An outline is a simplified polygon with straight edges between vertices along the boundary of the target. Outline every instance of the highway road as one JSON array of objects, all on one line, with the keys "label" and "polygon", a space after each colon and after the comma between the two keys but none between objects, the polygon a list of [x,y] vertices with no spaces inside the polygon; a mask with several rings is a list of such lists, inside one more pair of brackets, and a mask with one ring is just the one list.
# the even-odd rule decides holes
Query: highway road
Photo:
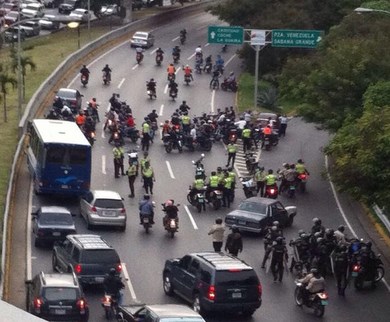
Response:
[{"label": "highway road", "polygon": [[[93,171],[92,188],[117,190],[124,197],[128,216],[127,229],[124,233],[115,230],[97,229],[93,232],[101,235],[116,248],[125,266],[126,287],[125,302],[130,303],[139,302],[151,304],[162,303],[183,303],[180,299],[167,297],[162,289],[162,269],[166,258],[180,257],[189,252],[212,250],[212,242],[207,233],[215,218],[224,216],[229,210],[225,208],[215,211],[210,209],[205,213],[198,214],[186,201],[187,189],[193,180],[194,169],[190,161],[199,157],[200,152],[166,153],[160,140],[156,138],[150,150],[151,163],[156,173],[156,183],[153,199],[156,203],[156,223],[148,236],[138,223],[138,200],[143,194],[140,179],[136,180],[136,198],[128,199],[129,190],[126,176],[115,180],[112,158],[112,145],[108,145],[108,134],[103,132],[101,122],[96,133],[98,137],[93,148]],[[170,60],[171,48],[178,43],[179,30],[185,27],[188,32],[187,42],[182,48],[182,56],[178,69],[184,64],[194,65],[194,50],[200,43],[205,54],[212,54],[214,59],[221,50],[221,46],[207,44],[207,25],[222,24],[214,17],[204,12],[177,20],[172,24],[153,29],[156,39],[155,46],[145,52],[144,62],[136,66],[134,49],[130,49],[129,42],[116,47],[89,65],[91,72],[90,82],[86,88],[82,88],[77,74],[69,87],[79,89],[84,95],[84,101],[95,96],[100,104],[100,118],[104,121],[104,112],[108,105],[108,100],[114,91],[130,104],[139,126],[142,122],[143,117],[154,109],[159,113],[161,122],[168,118],[184,99],[189,103],[191,116],[234,105],[236,96],[231,92],[211,91],[208,86],[211,76],[194,74],[195,81],[188,86],[184,85],[182,69],[178,71],[179,94],[176,103],[169,99],[166,88],[166,67]],[[295,205],[299,208],[293,227],[285,231],[287,241],[296,237],[298,229],[310,230],[312,217],[320,217],[326,227],[336,228],[343,220],[331,187],[325,176],[325,162],[322,150],[329,138],[326,132],[317,130],[312,124],[307,124],[297,117],[289,122],[286,136],[274,150],[261,152],[260,163],[266,168],[278,169],[285,162],[293,162],[302,157],[311,173],[306,194],[299,194],[293,199],[279,198],[285,206]],[[239,256],[255,268],[263,285],[263,306],[255,312],[251,321],[311,321],[315,318],[310,311],[296,307],[293,299],[294,277],[287,273],[282,284],[273,284],[271,275],[260,268],[263,252],[263,243],[261,237],[244,234],[244,250]],[[388,321],[390,294],[386,285],[380,283],[376,289],[357,292],[350,286],[345,298],[338,297],[333,278],[326,278],[330,299],[323,321]],[[158,205],[170,197],[180,204],[180,230],[174,239],[169,238],[161,224],[162,215]],[[40,271],[51,272],[51,250],[39,249],[31,246],[32,276]],[[208,174],[218,166],[223,166],[227,161],[222,143],[215,143],[211,152],[206,153],[205,167]],[[86,289],[86,296],[90,305],[91,315],[90,321],[104,321],[103,311],[99,302],[104,292],[99,289]],[[32,196],[32,210],[44,204],[66,205],[73,212],[78,212],[77,200]],[[223,54],[227,72],[241,73],[240,62],[232,45],[227,52]],[[145,82],[152,77],[157,81],[157,99],[152,101],[147,97]],[[102,85],[101,70],[107,62],[113,70],[112,83],[108,86]],[[165,52],[164,64],[159,68],[154,63],[154,50],[160,46]],[[78,233],[91,233],[80,216],[75,217]],[[236,191],[236,200],[231,207],[236,207],[239,201],[245,199],[239,182]],[[208,321],[237,321],[237,317],[219,316],[206,319]],[[359,236],[365,237],[364,231],[350,218],[353,228]],[[132,143],[126,142],[126,150],[135,147]]]}]

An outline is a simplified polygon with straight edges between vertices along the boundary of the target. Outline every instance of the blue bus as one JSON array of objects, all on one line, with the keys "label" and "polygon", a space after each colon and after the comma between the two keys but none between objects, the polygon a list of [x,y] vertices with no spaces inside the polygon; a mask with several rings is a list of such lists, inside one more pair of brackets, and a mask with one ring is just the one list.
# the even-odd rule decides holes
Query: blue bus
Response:
[{"label": "blue bus", "polygon": [[28,167],[33,179],[35,194],[55,194],[80,196],[89,191],[91,178],[91,145],[75,122],[57,120],[41,119],[36,119],[32,121],[29,132],[30,140],[27,152],[28,160]]}]

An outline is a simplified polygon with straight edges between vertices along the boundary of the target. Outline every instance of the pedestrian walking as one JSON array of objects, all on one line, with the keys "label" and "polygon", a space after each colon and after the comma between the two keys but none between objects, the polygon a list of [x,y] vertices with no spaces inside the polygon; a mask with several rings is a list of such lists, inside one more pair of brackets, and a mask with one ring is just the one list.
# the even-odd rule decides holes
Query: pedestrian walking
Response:
[{"label": "pedestrian walking", "polygon": [[229,167],[231,161],[231,167],[234,167],[235,160],[237,149],[236,143],[235,145],[231,140],[227,146],[228,158],[227,162],[226,167]]},{"label": "pedestrian walking", "polygon": [[342,296],[345,296],[345,290],[347,286],[348,282],[348,278],[347,277],[348,273],[349,261],[347,250],[347,246],[343,244],[343,245],[337,247],[332,255],[333,267],[333,269],[336,280],[338,290],[338,294]]},{"label": "pedestrian walking", "polygon": [[149,150],[150,142],[153,142],[150,134],[151,130],[151,128],[149,122],[150,122],[148,117],[145,117],[145,121],[142,125],[142,137],[141,139],[142,151],[147,151]]},{"label": "pedestrian walking", "polygon": [[284,138],[286,134],[286,130],[288,121],[288,117],[285,114],[279,117],[279,129],[278,133],[279,137],[283,136]]},{"label": "pedestrian walking", "polygon": [[284,271],[284,264],[285,260],[287,263],[288,259],[287,249],[284,243],[284,238],[280,236],[276,238],[276,244],[272,246],[272,255],[271,264],[270,268],[274,278],[275,283],[278,279],[281,283],[282,282]]},{"label": "pedestrian walking", "polygon": [[264,167],[257,167],[255,171],[254,178],[254,179],[256,183],[256,192],[261,194],[258,196],[263,197],[264,195],[264,191],[265,185],[266,175],[264,171]]},{"label": "pedestrian walking", "polygon": [[123,165],[124,157],[124,150],[120,143],[116,143],[115,147],[113,149],[113,154],[114,168],[115,178],[119,178],[121,172],[122,175],[125,175],[124,168],[124,163]]},{"label": "pedestrian walking", "polygon": [[239,252],[242,252],[243,248],[242,236],[241,235],[238,228],[233,225],[231,229],[232,229],[232,232],[228,235],[225,246],[225,251],[227,251],[232,255],[236,257],[237,257]]},{"label": "pedestrian walking", "polygon": [[153,196],[153,182],[155,181],[154,172],[151,166],[150,165],[149,161],[146,161],[142,170],[142,175],[144,183],[144,188],[147,195],[150,192]]},{"label": "pedestrian walking", "polygon": [[134,193],[134,184],[137,174],[137,166],[135,163],[131,163],[130,165],[129,163],[129,167],[127,171],[127,172],[129,183],[130,192],[129,196],[130,198],[134,198],[135,194]]},{"label": "pedestrian walking", "polygon": [[208,233],[208,235],[212,235],[213,245],[214,251],[217,252],[221,252],[222,247],[224,238],[225,227],[221,218],[217,218],[214,225],[213,225]]}]

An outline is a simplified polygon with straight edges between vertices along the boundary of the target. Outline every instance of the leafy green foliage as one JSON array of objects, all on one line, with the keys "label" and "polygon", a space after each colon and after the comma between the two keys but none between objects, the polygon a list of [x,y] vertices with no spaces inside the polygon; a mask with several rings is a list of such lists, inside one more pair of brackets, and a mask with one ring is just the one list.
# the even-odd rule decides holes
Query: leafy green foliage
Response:
[{"label": "leafy green foliage", "polygon": [[276,110],[278,106],[278,93],[276,88],[272,86],[269,86],[269,87],[262,89],[258,95],[257,100],[259,105],[265,108],[272,110]]}]

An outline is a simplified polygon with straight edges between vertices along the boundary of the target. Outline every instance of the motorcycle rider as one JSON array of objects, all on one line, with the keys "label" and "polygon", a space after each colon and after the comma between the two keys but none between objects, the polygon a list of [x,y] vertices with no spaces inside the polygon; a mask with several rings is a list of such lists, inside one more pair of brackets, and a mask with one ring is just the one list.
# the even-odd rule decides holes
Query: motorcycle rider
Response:
[{"label": "motorcycle rider", "polygon": [[55,107],[55,109],[61,111],[61,110],[64,106],[62,99],[60,97],[56,97],[53,102],[53,107]]},{"label": "motorcycle rider", "polygon": [[210,82],[209,87],[211,88],[213,87],[213,83],[216,82],[217,86],[216,86],[218,89],[219,85],[219,79],[221,76],[220,71],[218,69],[214,69],[213,73],[212,74],[212,78]]},{"label": "motorcycle rider", "polygon": [[98,106],[97,101],[95,97],[94,97],[88,102],[88,106],[91,108],[92,112],[92,117],[94,117],[98,123],[100,120],[98,112]]},{"label": "motorcycle rider", "polygon": [[217,58],[215,62],[215,69],[217,69],[221,74],[223,73],[224,65],[224,61],[222,57],[220,56],[222,55],[217,55]]},{"label": "motorcycle rider", "polygon": [[184,77],[187,78],[185,77],[190,77],[190,78],[193,82],[194,78],[193,80],[192,70],[188,64],[184,67],[183,65]]},{"label": "motorcycle rider", "polygon": [[157,57],[161,57],[160,63],[161,62],[163,61],[164,53],[164,52],[161,48],[160,46],[156,51],[156,59],[157,61]]},{"label": "motorcycle rider", "polygon": [[323,236],[325,232],[325,229],[323,225],[322,227],[322,222],[319,218],[315,217],[317,218],[313,218],[313,225],[311,229],[311,233],[314,235],[316,232],[320,232]]},{"label": "motorcycle rider", "polygon": [[366,244],[362,243],[361,248],[359,252],[360,258],[360,262],[363,269],[363,275],[364,273],[366,277],[365,280],[370,280],[372,285],[374,288],[375,284],[376,273],[375,262],[376,257],[375,254],[371,248],[373,243],[369,240]]},{"label": "motorcycle rider", "polygon": [[102,70],[103,74],[104,72],[106,76],[108,81],[110,82],[111,80],[111,73],[112,71],[108,64],[106,64],[104,68]]},{"label": "motorcycle rider", "polygon": [[311,175],[310,174],[307,170],[305,165],[302,159],[298,159],[296,164],[295,167],[298,174],[301,174],[306,173],[307,175]]},{"label": "motorcycle rider", "polygon": [[181,119],[182,129],[184,134],[188,135],[190,131],[191,119],[188,115],[188,112],[184,112],[182,116],[181,115]]},{"label": "motorcycle rider", "polygon": [[163,218],[163,224],[164,228],[167,227],[168,223],[169,223],[169,219],[175,219],[176,225],[177,230],[178,228],[178,221],[179,223],[178,212],[179,212],[178,207],[174,204],[174,200],[170,199],[168,199],[163,206],[163,209],[166,214]]},{"label": "motorcycle rider", "polygon": [[136,58],[139,54],[140,58],[140,61],[142,61],[144,57],[144,53],[143,55],[144,49],[141,47],[136,47]]},{"label": "motorcycle rider", "polygon": [[121,305],[122,303],[123,294],[119,291],[125,287],[124,283],[122,282],[120,277],[117,273],[115,269],[116,268],[111,268],[108,275],[104,278],[104,280],[103,285],[105,293],[112,296],[113,297],[117,300],[118,305]]},{"label": "motorcycle rider", "polygon": [[334,236],[337,244],[340,245],[344,244],[345,245],[347,243],[346,238],[344,233],[345,229],[345,227],[344,225],[340,225],[334,233]]},{"label": "motorcycle rider", "polygon": [[221,178],[220,180],[220,178],[214,170],[213,172],[212,170],[211,175],[209,178],[209,182],[207,186],[206,195],[206,199],[209,200],[210,200],[210,193],[214,190],[220,189]]},{"label": "motorcycle rider", "polygon": [[203,56],[201,45],[198,45],[195,50],[195,55],[196,59],[198,58],[202,58]]},{"label": "motorcycle rider", "polygon": [[263,137],[262,144],[261,148],[263,148],[265,144],[266,139],[268,138],[269,142],[270,145],[271,143],[272,128],[271,125],[267,124],[269,125],[265,126],[262,130],[262,133]]},{"label": "motorcycle rider", "polygon": [[268,175],[266,175],[265,180],[265,187],[266,191],[272,188],[277,189],[277,183],[276,185],[277,177],[273,174],[273,170],[271,169],[268,170]]},{"label": "motorcycle rider", "polygon": [[256,169],[254,175],[254,179],[256,183],[256,192],[259,193],[260,191],[260,195],[258,196],[263,197],[264,195],[264,189],[265,185],[266,175],[264,171],[264,167],[256,167]]},{"label": "motorcycle rider", "polygon": [[183,100],[181,106],[180,104],[179,109],[181,112],[182,113],[188,112],[191,108],[188,106],[185,100]]},{"label": "motorcycle rider", "polygon": [[287,249],[284,243],[284,238],[280,236],[276,238],[276,244],[273,245],[271,251],[272,252],[271,265],[270,267],[274,278],[274,284],[278,279],[281,283],[282,282],[284,271],[284,261],[286,261],[287,263],[288,258]]},{"label": "motorcycle rider", "polygon": [[151,200],[150,201],[150,196],[147,194],[145,194],[143,198],[139,203],[139,207],[140,215],[139,213],[140,219],[140,224],[143,224],[142,219],[144,217],[150,217],[151,219],[151,224],[154,224],[154,213],[153,204]]},{"label": "motorcycle rider", "polygon": [[212,55],[210,55],[206,57],[205,60],[205,67],[204,69],[206,72],[207,66],[212,66]]},{"label": "motorcycle rider", "polygon": [[155,78],[151,78],[147,83],[147,90],[152,92],[154,97],[157,98],[156,93],[156,83],[154,79]]},{"label": "motorcycle rider", "polygon": [[346,245],[337,246],[333,254],[334,270],[334,274],[336,278],[337,286],[338,290],[338,294],[344,296],[345,294],[345,290],[347,286],[348,282],[347,279],[347,275],[349,264],[349,259],[347,251],[347,247]]},{"label": "motorcycle rider", "polygon": [[[296,181],[297,177],[297,173],[295,169],[295,165],[293,164],[291,164],[284,172],[283,177],[284,175],[285,183],[285,189],[289,189],[290,185],[294,185]],[[282,192],[281,188],[280,191]],[[281,185],[282,187],[282,184]]]},{"label": "motorcycle rider", "polygon": [[313,268],[310,270],[310,274],[306,275],[304,278],[297,280],[306,286],[302,295],[303,301],[306,302],[308,301],[310,295],[313,294],[326,291],[325,290],[325,281],[324,279],[317,268]]},{"label": "motorcycle rider", "polygon": [[175,57],[177,57],[176,60],[180,60],[180,56],[181,50],[179,46],[177,44],[174,48],[173,46],[172,53],[173,59],[175,62]]},{"label": "motorcycle rider", "polygon": [[181,31],[180,29],[180,36],[185,38],[183,39],[186,39],[186,36],[187,32],[185,28],[184,27]]},{"label": "motorcycle rider", "polygon": [[168,87],[170,90],[171,91],[177,96],[178,90],[178,84],[172,79],[171,79],[169,84]]},{"label": "motorcycle rider", "polygon": [[84,66],[80,69],[80,73],[81,75],[86,77],[86,80],[88,83],[89,79],[90,72],[86,65],[82,65]]},{"label": "motorcycle rider", "polygon": [[193,201],[196,194],[199,193],[203,192],[205,184],[204,180],[201,175],[196,175],[190,191],[190,197]]}]

